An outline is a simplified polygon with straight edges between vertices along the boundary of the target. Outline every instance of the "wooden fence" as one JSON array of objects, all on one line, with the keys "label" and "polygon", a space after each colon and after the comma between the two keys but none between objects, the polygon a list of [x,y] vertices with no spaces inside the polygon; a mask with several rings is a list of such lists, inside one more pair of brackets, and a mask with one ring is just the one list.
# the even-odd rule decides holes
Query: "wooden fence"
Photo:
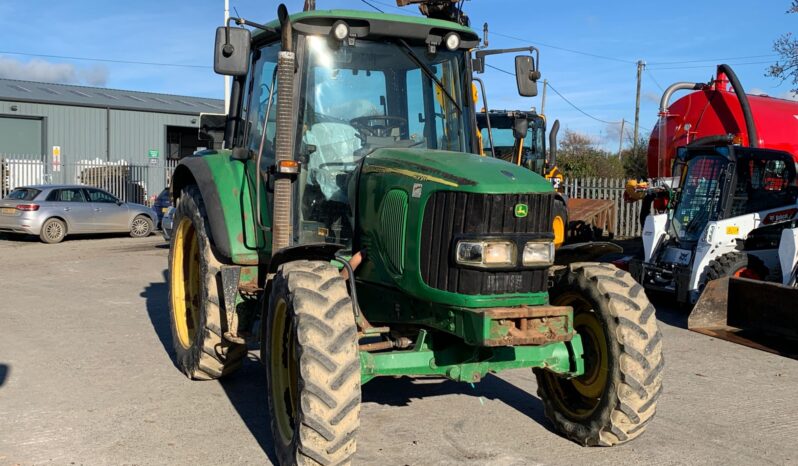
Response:
[{"label": "wooden fence", "polygon": [[623,195],[627,179],[585,178],[578,179],[566,179],[563,184],[566,195],[571,198],[602,199],[614,201],[617,209],[615,233],[617,238],[627,238],[640,236],[642,232],[639,221],[641,202],[628,203],[623,200]]}]

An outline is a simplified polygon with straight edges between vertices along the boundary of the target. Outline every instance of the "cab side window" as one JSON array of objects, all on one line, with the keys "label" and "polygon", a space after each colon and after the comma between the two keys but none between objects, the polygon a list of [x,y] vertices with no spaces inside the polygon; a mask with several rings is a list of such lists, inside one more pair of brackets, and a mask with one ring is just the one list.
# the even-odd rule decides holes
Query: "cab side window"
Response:
[{"label": "cab side window", "polygon": [[[239,136],[240,145],[248,148],[257,153],[263,140],[264,151],[263,156],[265,165],[270,165],[274,163],[274,140],[276,128],[276,94],[277,90],[276,75],[277,60],[280,49],[280,44],[276,43],[263,47],[254,53],[254,60],[249,77],[245,85],[245,93],[243,99],[242,115],[244,115],[244,124],[240,125]],[[272,104],[268,122],[264,125],[264,120],[269,103],[270,92],[272,95]],[[264,126],[266,134],[264,138]]]}]

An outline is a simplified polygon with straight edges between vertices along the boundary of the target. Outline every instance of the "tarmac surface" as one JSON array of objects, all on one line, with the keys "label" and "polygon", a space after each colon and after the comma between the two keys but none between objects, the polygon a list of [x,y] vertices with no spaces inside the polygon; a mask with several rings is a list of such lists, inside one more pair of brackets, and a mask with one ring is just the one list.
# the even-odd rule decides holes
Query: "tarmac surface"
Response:
[{"label": "tarmac surface", "polygon": [[[71,239],[53,246],[31,241],[0,241],[0,465],[31,464],[164,464],[173,465],[269,463],[271,452],[264,374],[254,352],[239,372],[222,381],[191,382],[173,366],[165,274],[168,248],[158,235],[145,239],[118,237]],[[665,390],[659,401],[658,413],[642,438],[616,448],[583,448],[553,433],[536,394],[536,383],[530,370],[507,371],[473,386],[440,380],[379,379],[365,384],[356,464],[407,465],[449,464],[498,465],[561,464],[785,464],[798,462],[798,406],[795,401],[798,384],[798,362],[684,330],[684,317],[660,304],[658,310],[666,360]]]}]

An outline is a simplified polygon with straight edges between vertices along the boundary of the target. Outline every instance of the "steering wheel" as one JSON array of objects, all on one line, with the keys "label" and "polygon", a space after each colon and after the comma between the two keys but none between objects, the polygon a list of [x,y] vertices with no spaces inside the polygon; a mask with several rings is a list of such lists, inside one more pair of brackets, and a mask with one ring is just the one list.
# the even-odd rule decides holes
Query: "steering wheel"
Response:
[{"label": "steering wheel", "polygon": [[[407,123],[407,119],[399,116],[383,115],[376,115],[372,116],[367,116],[357,117],[350,120],[350,125],[356,129],[360,134],[367,135],[378,137],[387,137],[391,136],[391,129],[398,128]],[[385,123],[382,125],[370,125],[369,123],[375,121]]]}]

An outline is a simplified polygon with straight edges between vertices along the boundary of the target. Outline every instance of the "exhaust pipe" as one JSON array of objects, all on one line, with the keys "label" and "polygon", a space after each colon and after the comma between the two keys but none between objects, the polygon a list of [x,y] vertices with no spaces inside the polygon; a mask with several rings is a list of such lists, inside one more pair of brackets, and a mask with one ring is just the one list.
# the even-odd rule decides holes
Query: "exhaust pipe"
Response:
[{"label": "exhaust pipe", "polygon": [[548,171],[557,165],[557,140],[558,132],[560,127],[560,123],[557,118],[553,124],[550,130],[549,135],[549,149],[547,158],[546,163],[546,170]]},{"label": "exhaust pipe", "polygon": [[[281,25],[282,45],[278,58],[278,85],[275,149],[275,161],[278,165],[281,160],[293,160],[294,125],[293,118],[294,100],[294,75],[296,64],[296,58],[292,42],[292,27],[286,6],[282,3],[278,8],[278,17]],[[293,232],[292,179],[284,176],[278,176],[274,183],[274,199],[272,241],[272,255],[290,245]]]}]

